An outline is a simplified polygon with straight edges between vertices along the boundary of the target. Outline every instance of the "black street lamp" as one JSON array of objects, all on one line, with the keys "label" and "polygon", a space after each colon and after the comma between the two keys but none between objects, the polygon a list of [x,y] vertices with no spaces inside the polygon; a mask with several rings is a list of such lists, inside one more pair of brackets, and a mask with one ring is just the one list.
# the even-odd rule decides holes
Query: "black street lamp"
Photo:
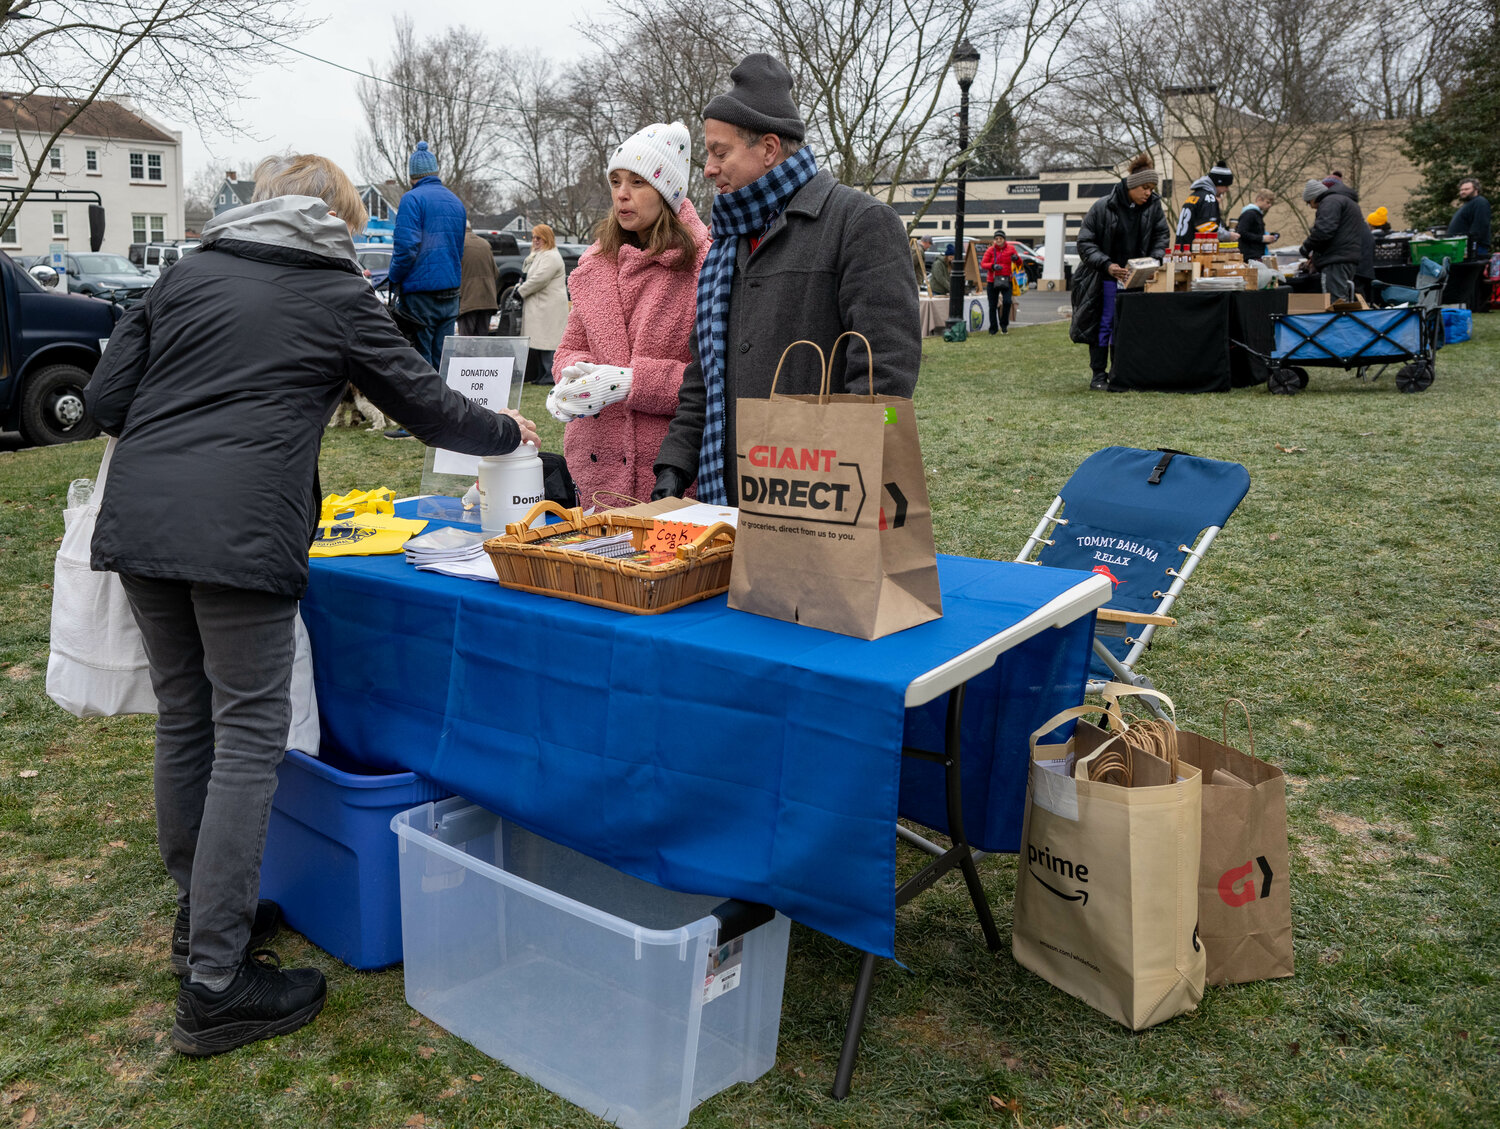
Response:
[{"label": "black street lamp", "polygon": [[[966,158],[959,163],[956,196],[954,236],[955,255],[951,265],[949,326],[961,320],[964,293],[966,250],[964,238],[967,162]],[[969,89],[976,76],[980,57],[978,50],[965,38],[955,48],[951,57],[953,70],[961,89],[961,102],[959,120],[959,149],[962,154],[969,146]]]}]

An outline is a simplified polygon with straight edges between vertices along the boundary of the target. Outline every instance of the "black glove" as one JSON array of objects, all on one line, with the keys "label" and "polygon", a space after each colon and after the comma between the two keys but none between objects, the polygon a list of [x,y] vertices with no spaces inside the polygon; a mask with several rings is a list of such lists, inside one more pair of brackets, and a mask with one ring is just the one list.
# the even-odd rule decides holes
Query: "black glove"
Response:
[{"label": "black glove", "polygon": [[657,475],[656,484],[651,496],[651,502],[669,497],[681,497],[690,483],[685,472],[673,466],[667,465],[661,468]]}]

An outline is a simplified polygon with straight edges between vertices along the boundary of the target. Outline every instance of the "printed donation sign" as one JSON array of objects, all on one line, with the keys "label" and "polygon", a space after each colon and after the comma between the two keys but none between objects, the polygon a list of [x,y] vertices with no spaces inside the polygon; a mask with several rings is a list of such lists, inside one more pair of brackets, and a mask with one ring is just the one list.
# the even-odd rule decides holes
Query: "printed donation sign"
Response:
[{"label": "printed donation sign", "polygon": [[[452,357],[448,359],[446,384],[478,405],[494,410],[506,407],[516,359],[512,356],[492,356],[488,357]],[[433,471],[440,474],[462,475],[472,478],[477,477],[480,457],[438,448],[435,452]]]}]

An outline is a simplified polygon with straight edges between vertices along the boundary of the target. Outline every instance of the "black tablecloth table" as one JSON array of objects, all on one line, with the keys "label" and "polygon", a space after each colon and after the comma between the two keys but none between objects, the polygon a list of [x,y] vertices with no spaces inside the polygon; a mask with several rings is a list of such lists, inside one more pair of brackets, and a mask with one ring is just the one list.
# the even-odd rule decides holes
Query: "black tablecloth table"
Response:
[{"label": "black tablecloth table", "polygon": [[[1460,305],[1473,308],[1478,294],[1477,285],[1487,265],[1485,261],[1476,260],[1450,263],[1448,278],[1443,290],[1441,301],[1447,305]],[[1388,266],[1376,266],[1375,277],[1377,281],[1408,287],[1416,288],[1418,268],[1414,263]]]},{"label": "black tablecloth table", "polygon": [[[1477,286],[1487,264],[1483,260],[1450,263],[1448,279],[1444,287],[1441,302],[1448,305],[1461,305],[1473,308],[1480,294]],[[1418,265],[1408,263],[1392,265],[1376,265],[1375,281],[1416,288]],[[1298,293],[1316,293],[1322,290],[1321,273],[1294,276],[1289,281],[1292,291]]]},{"label": "black tablecloth table", "polygon": [[1131,291],[1117,296],[1113,385],[1134,390],[1189,392],[1217,392],[1264,382],[1268,378],[1264,364],[1234,341],[1267,355],[1274,345],[1270,314],[1287,312],[1287,289],[1263,291],[1200,291],[1160,294]]}]

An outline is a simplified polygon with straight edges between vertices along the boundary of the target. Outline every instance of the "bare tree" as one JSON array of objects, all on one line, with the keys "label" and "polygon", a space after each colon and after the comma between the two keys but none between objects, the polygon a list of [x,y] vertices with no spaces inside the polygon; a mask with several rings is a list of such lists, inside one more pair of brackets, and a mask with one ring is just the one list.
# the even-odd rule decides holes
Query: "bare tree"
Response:
[{"label": "bare tree", "polygon": [[[729,71],[740,57],[754,50],[770,51],[789,65],[810,139],[823,165],[843,182],[869,190],[886,180],[885,197],[892,200],[898,184],[914,175],[947,177],[1006,113],[1018,113],[1055,75],[1059,46],[1092,0],[722,0],[710,6],[691,0],[615,0],[612,19],[586,29],[590,39],[609,46],[607,91],[617,106],[635,108],[638,121],[682,119],[695,127],[703,105],[726,88]],[[957,92],[950,80],[952,49],[965,35],[984,46],[990,66],[974,98],[984,109],[967,153],[957,153],[949,126]]]},{"label": "bare tree", "polygon": [[529,221],[549,223],[563,238],[584,239],[609,206],[603,173],[605,146],[614,147],[614,133],[607,125],[609,106],[601,96],[596,82],[571,73],[559,73],[548,60],[528,55],[510,55],[501,75],[505,99],[513,108],[505,159],[507,189],[513,205],[524,211]]},{"label": "bare tree", "polygon": [[420,43],[409,15],[395,18],[395,44],[391,58],[385,65],[370,64],[374,79],[361,79],[357,93],[366,118],[366,131],[360,138],[358,160],[361,174],[369,180],[408,182],[407,162],[418,141],[426,140],[438,159],[442,181],[472,210],[489,211],[495,201],[497,176],[513,108],[506,100],[502,75],[510,60],[489,46],[483,35],[465,28],[452,28]]},{"label": "bare tree", "polygon": [[[253,68],[282,57],[279,41],[297,37],[318,23],[298,16],[299,5],[286,0],[241,0],[231,5],[210,0],[0,0],[0,74],[12,95],[16,121],[4,123],[5,132],[13,131],[23,179],[15,199],[0,203],[0,228],[10,223],[42,173],[41,155],[47,153],[97,99],[113,100],[130,91],[149,91],[153,108],[203,127],[249,130],[237,115],[239,81]],[[42,137],[34,154],[27,145],[27,135]]]},{"label": "bare tree", "polygon": [[[703,107],[726,87],[729,71],[748,50],[737,15],[716,5],[660,4],[639,0],[616,0],[607,19],[590,21],[581,30],[586,39],[598,45],[598,56],[581,61],[570,73],[569,85],[574,94],[573,129],[588,134],[590,148],[605,161],[613,146],[652,122],[682,121],[696,135]],[[702,142],[691,146],[689,197],[706,220],[713,189],[697,172],[703,168]],[[579,101],[578,94],[586,90],[589,96]]]},{"label": "bare tree", "polygon": [[[1072,57],[1061,78],[1032,109],[1026,131],[1032,157],[1048,163],[1117,164],[1143,149],[1165,155],[1170,164],[1166,171],[1180,189],[1223,157],[1233,157],[1237,182],[1226,194],[1225,213],[1254,189],[1267,188],[1283,199],[1296,199],[1308,170],[1340,167],[1354,183],[1384,174],[1366,165],[1375,135],[1383,128],[1361,102],[1370,55],[1370,27],[1357,0],[1325,0],[1314,6],[1295,0],[1247,0],[1237,12],[1237,34],[1221,37],[1221,14],[1213,9],[1184,7],[1173,21],[1162,21],[1160,10],[1139,0],[1114,0],[1078,28],[1069,46]],[[1291,224],[1301,227],[1306,217],[1294,209]]]}]

